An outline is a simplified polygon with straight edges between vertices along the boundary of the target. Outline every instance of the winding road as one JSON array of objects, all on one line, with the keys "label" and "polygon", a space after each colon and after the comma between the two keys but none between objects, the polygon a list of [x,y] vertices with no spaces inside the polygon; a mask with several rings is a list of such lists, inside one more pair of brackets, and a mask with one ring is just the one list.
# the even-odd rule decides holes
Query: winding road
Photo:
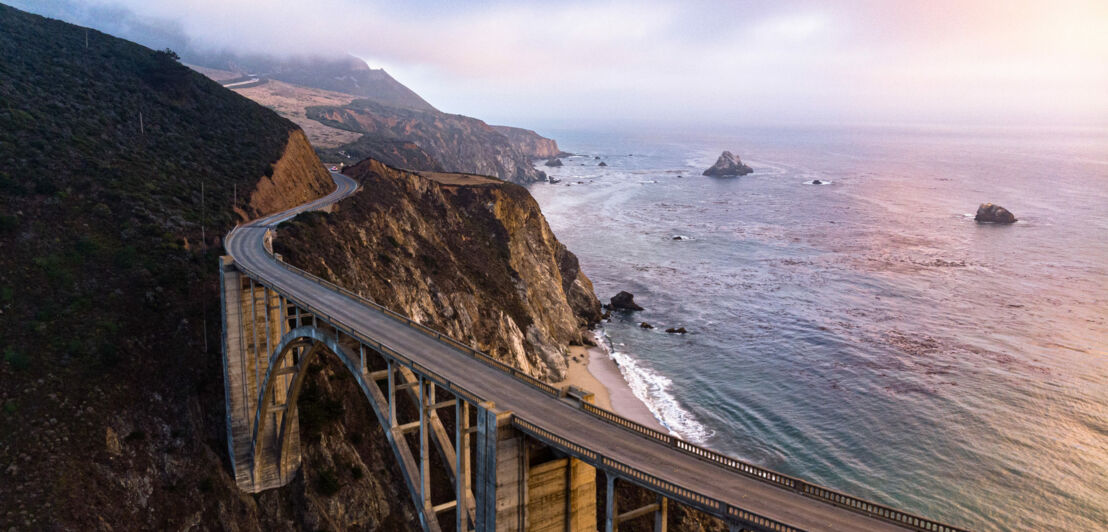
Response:
[{"label": "winding road", "polygon": [[560,400],[456,349],[421,330],[389,317],[362,301],[326,287],[283,266],[265,250],[264,241],[267,229],[304,211],[322,208],[354,193],[358,188],[353,179],[333,172],[337,188],[330,195],[307,204],[242,225],[227,236],[226,249],[236,263],[251,271],[270,287],[293,298],[309,303],[321,312],[356,328],[358,333],[380,342],[450,381],[463,386],[469,391],[524,420],[566,440],[639,470],[697,493],[804,530],[860,531],[865,530],[905,530],[898,524],[811,497],[702,459],[589,414],[566,401]]}]

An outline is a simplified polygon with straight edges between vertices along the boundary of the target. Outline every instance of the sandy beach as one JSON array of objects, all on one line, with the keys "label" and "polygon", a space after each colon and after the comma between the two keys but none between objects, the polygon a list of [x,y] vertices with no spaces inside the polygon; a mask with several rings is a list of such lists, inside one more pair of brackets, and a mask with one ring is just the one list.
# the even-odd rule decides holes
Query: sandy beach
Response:
[{"label": "sandy beach", "polygon": [[589,391],[595,394],[595,404],[634,421],[663,432],[670,432],[662,426],[643,402],[636,397],[624,379],[617,365],[601,347],[571,346],[567,349],[569,353],[569,367],[566,380],[560,384],[573,385]]}]

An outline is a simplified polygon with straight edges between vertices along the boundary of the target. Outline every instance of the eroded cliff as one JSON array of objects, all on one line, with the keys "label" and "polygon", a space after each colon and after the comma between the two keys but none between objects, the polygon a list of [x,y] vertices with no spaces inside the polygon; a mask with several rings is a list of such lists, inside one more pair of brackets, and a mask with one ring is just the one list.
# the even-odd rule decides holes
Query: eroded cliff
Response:
[{"label": "eroded cliff", "polygon": [[303,131],[296,129],[291,131],[281,157],[254,186],[249,193],[249,201],[241,214],[245,220],[256,218],[266,214],[285,210],[323,196],[334,190],[334,182],[318,158]]},{"label": "eroded cliff", "polygon": [[[381,142],[404,141],[416,144],[447,171],[495,176],[503,180],[524,184],[544,180],[546,175],[531,165],[531,157],[517,150],[508,138],[481,120],[464,116],[432,111],[391,107],[368,100],[357,100],[347,105],[310,107],[306,109],[306,116],[329,126],[363,134],[362,139],[334,150],[321,150],[321,154],[328,159],[341,160],[348,156],[355,160],[375,156],[374,147]],[[413,170],[432,170],[425,167],[407,167]]]},{"label": "eroded cliff", "polygon": [[562,152],[554,139],[543,137],[534,131],[522,128],[495,125],[491,128],[505,136],[515,149],[526,156],[533,158],[551,158],[559,156]]},{"label": "eroded cliff", "polygon": [[467,180],[435,179],[391,168],[375,160],[366,160],[345,172],[361,182],[365,191],[342,203],[339,213],[306,215],[279,228],[276,249],[291,263],[357,291],[394,310],[474,345],[495,357],[542,379],[562,381],[566,370],[565,346],[590,341],[586,329],[600,319],[600,306],[587,277],[580,270],[575,256],[556,240],[530,193],[517,185],[485,179],[472,179],[476,184],[448,184]]}]

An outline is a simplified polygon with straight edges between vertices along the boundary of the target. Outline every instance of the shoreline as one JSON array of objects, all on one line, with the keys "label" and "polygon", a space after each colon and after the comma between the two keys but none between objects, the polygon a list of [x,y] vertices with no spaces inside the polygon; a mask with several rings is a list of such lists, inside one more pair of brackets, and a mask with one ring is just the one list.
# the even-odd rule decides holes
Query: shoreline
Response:
[{"label": "shoreline", "polygon": [[567,351],[567,361],[569,366],[566,379],[560,384],[577,386],[594,394],[596,406],[609,410],[624,417],[664,433],[671,433],[654,416],[645,403],[638,398],[624,379],[616,362],[612,360],[604,348],[597,346],[568,346]]}]

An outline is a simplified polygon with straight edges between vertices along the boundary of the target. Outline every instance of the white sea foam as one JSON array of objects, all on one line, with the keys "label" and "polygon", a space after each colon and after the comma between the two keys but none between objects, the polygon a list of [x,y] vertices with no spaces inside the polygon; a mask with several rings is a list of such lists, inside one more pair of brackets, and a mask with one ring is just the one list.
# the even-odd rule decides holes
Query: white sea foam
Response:
[{"label": "white sea foam", "polygon": [[671,391],[673,383],[670,379],[646,366],[627,353],[613,348],[612,343],[604,331],[597,332],[598,344],[606,349],[610,358],[616,362],[623,377],[634,395],[646,405],[656,419],[672,433],[693,443],[702,444],[715,433],[699,423],[690,412],[684,409]]}]

